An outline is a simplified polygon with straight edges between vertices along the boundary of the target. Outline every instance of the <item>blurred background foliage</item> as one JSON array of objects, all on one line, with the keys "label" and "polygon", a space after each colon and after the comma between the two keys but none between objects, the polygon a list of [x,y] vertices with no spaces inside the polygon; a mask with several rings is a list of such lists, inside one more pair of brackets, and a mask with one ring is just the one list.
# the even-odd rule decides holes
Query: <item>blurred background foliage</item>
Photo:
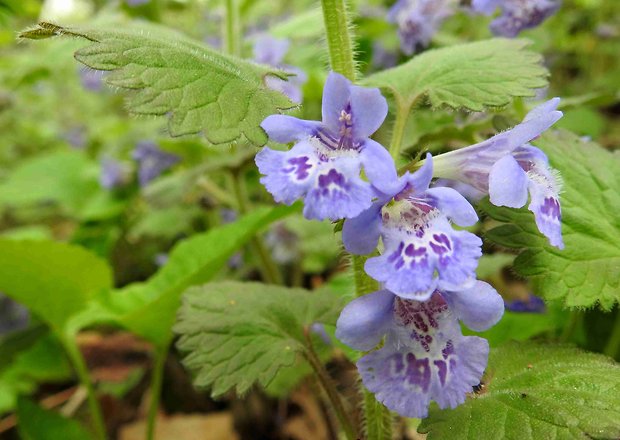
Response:
[{"label": "blurred background foliage", "polygon": [[[166,262],[166,254],[178,240],[234,220],[242,209],[234,195],[233,175],[242,175],[253,207],[271,203],[271,198],[259,184],[253,161],[255,150],[243,145],[211,147],[202,136],[168,137],[165,118],[136,118],[125,111],[122,97],[103,83],[103,74],[86,70],[71,58],[74,51],[84,43],[70,40],[45,40],[36,44],[16,42],[16,32],[43,19],[67,25],[85,23],[119,23],[130,26],[133,20],[161,23],[219,49],[222,40],[223,0],[152,0],[148,2],[100,0],[0,0],[0,234],[5,237],[35,240],[51,239],[82,245],[111,262],[117,288],[147,278]],[[613,151],[620,143],[620,2],[613,0],[564,0],[560,11],[538,28],[524,33],[550,70],[550,86],[539,98],[560,96],[565,116],[557,125],[588,137]],[[514,256],[494,248],[481,262],[479,276],[493,283],[510,304],[521,300],[527,310],[508,312],[500,324],[484,334],[493,346],[510,339],[547,338],[574,341],[586,349],[601,351],[615,315],[594,311],[569,313],[554,304],[532,308],[529,285],[510,270]],[[0,296],[0,414],[15,409],[14,392],[51,395],[60,388],[52,382],[70,383],[70,368],[56,343],[34,315],[12,301]],[[309,77],[303,88],[304,102],[296,113],[307,119],[320,119],[321,88],[326,74],[327,55],[321,42],[322,20],[318,3],[310,0],[241,1],[244,26],[244,56],[251,59],[253,38],[265,32],[292,41],[285,63],[301,68]],[[317,287],[327,282],[346,292],[353,289],[332,224],[306,221],[298,213],[270,228],[264,240],[291,285]],[[436,111],[418,108],[406,129],[405,146],[412,156],[424,149],[437,152],[478,141],[491,131],[508,127],[520,118],[524,101],[495,114]],[[403,62],[395,28],[383,19],[390,2],[357,0],[355,24],[360,72],[369,73]],[[488,19],[463,12],[448,19],[430,47],[438,47],[489,38]],[[135,147],[145,142],[178,157],[172,166],[146,184],[140,184],[138,174],[141,162],[135,158]],[[219,279],[255,279],[259,276],[253,252],[241,251],[231,259]],[[99,386],[118,397],[127,396],[141,381],[144,365],[122,380],[126,387],[105,386],[112,381],[102,378]],[[164,402],[170,411],[183,405],[170,389],[164,389]],[[106,184],[109,162],[116,164],[114,185]],[[387,142],[390,124],[385,124],[376,137]],[[197,400],[204,410],[218,405]]]}]

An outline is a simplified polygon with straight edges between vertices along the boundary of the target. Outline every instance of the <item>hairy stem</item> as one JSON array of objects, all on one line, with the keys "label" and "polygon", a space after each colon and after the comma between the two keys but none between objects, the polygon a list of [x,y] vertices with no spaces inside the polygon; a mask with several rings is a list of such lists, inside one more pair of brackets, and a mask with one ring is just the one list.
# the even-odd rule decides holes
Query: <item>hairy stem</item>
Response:
[{"label": "hairy stem", "polygon": [[393,434],[393,417],[390,411],[384,406],[376,400],[373,394],[364,388],[363,391],[363,406],[366,417],[364,429],[365,433],[365,438],[369,440],[392,440]]},{"label": "hairy stem", "polygon": [[609,339],[605,347],[604,352],[607,355],[615,359],[619,355],[620,351],[620,308],[617,312],[615,321],[613,329]]},{"label": "hairy stem", "polygon": [[237,56],[241,56],[241,42],[240,38],[241,34],[241,27],[239,5],[239,0],[226,0],[226,18],[224,32],[224,37],[226,52],[231,55]]},{"label": "hairy stem", "polygon": [[96,437],[99,440],[103,440],[107,439],[105,426],[101,408],[97,399],[94,387],[92,382],[84,359],[74,339],[64,339],[63,344],[74,367],[78,376],[80,383],[87,391],[87,400]]},{"label": "hairy stem", "polygon": [[401,104],[399,99],[397,97],[396,117],[392,131],[392,137],[390,145],[389,151],[392,157],[397,160],[400,154],[404,133],[410,110],[410,107]]},{"label": "hairy stem", "polygon": [[163,348],[156,348],[154,354],[154,365],[151,379],[150,388],[151,400],[149,406],[147,421],[147,440],[152,440],[154,439],[157,416],[161,395],[164,367],[168,351],[167,349],[168,345]]},{"label": "hairy stem", "polygon": [[346,0],[321,0],[324,21],[331,67],[332,70],[343,75],[354,82],[356,73],[355,69],[353,48],[350,22],[349,21]]},{"label": "hairy stem", "polygon": [[[273,260],[261,236],[256,234],[251,241],[251,246],[254,252],[258,257],[260,264],[259,269],[264,280],[271,284],[283,284],[281,272]],[[240,213],[244,214],[248,213],[250,209],[249,202],[245,185],[244,174],[240,171],[233,173],[231,181],[232,188],[236,198]]]},{"label": "hairy stem", "polygon": [[350,416],[345,409],[343,402],[331,378],[328,374],[314,349],[310,334],[310,330],[307,327],[304,332],[306,340],[306,345],[305,356],[312,368],[318,380],[321,385],[334,409],[337,418],[345,435],[348,440],[355,440],[359,438],[356,430]]}]

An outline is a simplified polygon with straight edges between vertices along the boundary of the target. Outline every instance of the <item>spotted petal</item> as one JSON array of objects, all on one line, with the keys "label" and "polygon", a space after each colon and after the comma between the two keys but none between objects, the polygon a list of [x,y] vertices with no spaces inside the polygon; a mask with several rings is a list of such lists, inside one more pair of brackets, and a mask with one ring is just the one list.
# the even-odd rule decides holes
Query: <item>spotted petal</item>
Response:
[{"label": "spotted petal", "polygon": [[285,152],[264,148],[257,154],[255,161],[260,172],[264,176],[259,180],[273,196],[276,201],[281,203],[290,204],[304,195],[312,184],[320,162],[313,147],[307,142],[300,142],[289,151]]},{"label": "spotted petal", "polygon": [[561,230],[561,211],[558,194],[554,192],[544,185],[531,180],[529,185],[530,199],[529,210],[534,213],[536,224],[540,232],[547,237],[551,245],[560,249],[564,248]]},{"label": "spotted petal", "polygon": [[394,303],[394,319],[392,328],[383,347],[361,358],[357,363],[364,385],[387,407],[405,417],[423,418],[427,416],[430,401],[435,400],[441,408],[454,408],[465,400],[467,392],[471,392],[473,386],[478,384],[485,368],[488,355],[488,344],[483,338],[462,336],[457,320],[450,310],[444,298],[437,291],[428,301],[424,302],[396,299]]},{"label": "spotted petal", "polygon": [[356,217],[371,206],[374,194],[369,183],[365,182],[359,178],[360,164],[359,159],[346,157],[320,163],[310,188],[305,199],[304,216],[309,219],[322,220],[328,218],[334,221],[339,219]]},{"label": "spotted petal", "polygon": [[427,300],[438,285],[453,291],[472,284],[475,279],[475,272],[477,261],[481,254],[481,240],[475,235],[466,231],[454,231],[445,216],[440,216],[431,220],[425,225],[413,231],[409,231],[399,228],[383,228],[384,253],[380,256],[368,259],[365,265],[366,272],[375,279],[383,283],[387,289],[404,298],[414,299],[422,301]]}]

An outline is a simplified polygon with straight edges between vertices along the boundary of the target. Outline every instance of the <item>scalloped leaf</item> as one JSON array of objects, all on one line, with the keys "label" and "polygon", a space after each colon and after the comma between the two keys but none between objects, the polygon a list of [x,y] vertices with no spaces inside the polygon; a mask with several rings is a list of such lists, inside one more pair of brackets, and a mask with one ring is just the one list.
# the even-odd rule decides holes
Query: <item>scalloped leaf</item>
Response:
[{"label": "scalloped leaf", "polygon": [[134,91],[127,101],[128,110],[134,114],[147,115],[169,115],[169,131],[172,137],[202,132],[212,144],[222,144],[245,139],[259,147],[267,143],[267,137],[260,124],[265,117],[296,106],[286,97],[264,85],[265,76],[270,75],[286,78],[286,74],[281,71],[217,52],[200,43],[164,28],[140,25],[122,29],[63,27],[43,22],[36,27],[22,32],[19,38],[30,39],[40,39],[58,36],[70,36],[85,39],[93,43],[75,52],[75,59],[92,68],[112,72],[104,78],[107,83],[115,87]]},{"label": "scalloped leaf", "polygon": [[533,89],[546,87],[548,72],[542,65],[542,56],[525,48],[530,44],[527,40],[513,40],[497,38],[478,42],[463,44],[427,51],[396,67],[372,75],[362,82],[366,85],[379,87],[389,91],[394,95],[399,105],[408,110],[421,98],[427,97],[433,107],[448,106],[455,109],[464,108],[475,111],[481,111],[488,107],[500,107],[508,104],[513,97],[534,96]]},{"label": "scalloped leaf", "polygon": [[292,288],[255,283],[221,282],[193,288],[186,291],[174,330],[180,337],[177,346],[183,352],[187,353],[183,363],[196,374],[194,382],[197,387],[210,387],[213,396],[219,396],[234,388],[238,394],[244,394],[256,381],[265,387],[271,382],[280,369],[294,364],[298,354],[303,354],[306,342],[304,331],[314,323],[335,324],[343,304],[339,297],[328,291],[311,292],[304,289]]},{"label": "scalloped leaf", "polygon": [[427,440],[485,440],[508,439],[529,440],[552,439],[572,440],[597,439],[616,439],[620,437],[620,366],[612,360],[601,355],[589,353],[567,346],[553,346],[530,343],[512,343],[491,351],[488,369],[483,380],[482,391],[474,395],[463,404],[452,410],[440,410],[435,406],[431,407],[429,417],[422,422],[418,431],[428,433]]}]

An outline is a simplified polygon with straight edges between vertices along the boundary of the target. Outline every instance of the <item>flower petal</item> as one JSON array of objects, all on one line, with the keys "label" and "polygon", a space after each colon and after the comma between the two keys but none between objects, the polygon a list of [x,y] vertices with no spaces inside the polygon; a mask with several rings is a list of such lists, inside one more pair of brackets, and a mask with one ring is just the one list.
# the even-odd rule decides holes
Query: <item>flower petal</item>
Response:
[{"label": "flower petal", "polygon": [[261,125],[271,140],[282,143],[287,143],[300,140],[304,140],[315,134],[321,125],[321,123],[316,121],[309,121],[300,119],[286,115],[271,115],[264,119]]},{"label": "flower petal", "polygon": [[436,291],[429,301],[424,302],[396,299],[394,303],[394,319],[392,329],[387,338],[383,347],[361,358],[357,363],[364,385],[387,407],[403,416],[420,418],[427,417],[430,400],[435,400],[441,408],[449,407],[453,408],[465,400],[467,392],[471,392],[473,386],[478,385],[485,367],[488,355],[488,343],[479,337],[463,337],[458,323],[441,294]]},{"label": "flower petal", "polygon": [[491,168],[489,175],[489,193],[491,203],[497,206],[505,206],[513,208],[520,208],[526,204],[528,195],[528,177],[515,158],[511,155],[506,155],[495,163]]},{"label": "flower petal", "polygon": [[398,190],[400,186],[394,162],[388,151],[380,144],[370,139],[366,139],[362,147],[360,154],[360,159],[364,167],[365,173],[371,184],[384,193],[389,194],[393,194]]},{"label": "flower petal", "polygon": [[481,240],[475,235],[466,231],[454,231],[444,215],[432,219],[425,225],[413,231],[406,231],[400,228],[389,228],[384,226],[382,233],[385,250],[382,255],[368,259],[365,265],[366,273],[378,281],[384,283],[385,287],[401,297],[423,301],[427,299],[438,285],[453,290],[468,286],[474,282],[477,261],[481,254]]},{"label": "flower petal", "polygon": [[367,254],[373,251],[377,246],[380,234],[381,214],[382,202],[376,202],[368,209],[356,217],[347,219],[344,223],[342,233],[342,240],[345,247],[348,252],[359,255]]},{"label": "flower petal", "polygon": [[324,86],[322,102],[322,120],[324,125],[328,127],[331,132],[338,133],[340,129],[340,122],[341,112],[347,108],[350,102],[351,88],[351,82],[342,75],[334,72],[330,72]]},{"label": "flower petal", "polygon": [[291,204],[296,200],[304,195],[313,182],[320,162],[313,147],[307,142],[299,142],[288,152],[276,151],[266,147],[257,154],[255,161],[260,172],[263,176],[260,181],[279,203]]},{"label": "flower petal", "polygon": [[393,310],[394,294],[386,290],[381,290],[355,299],[345,306],[341,313],[336,325],[336,336],[339,340],[352,348],[364,351],[374,348],[388,331],[393,319]]},{"label": "flower petal", "polygon": [[431,154],[427,153],[426,157],[421,167],[413,173],[408,172],[403,176],[407,181],[410,188],[412,188],[415,193],[420,193],[427,190],[429,188],[433,175],[434,166],[433,162],[433,158]]},{"label": "flower petal", "polygon": [[427,189],[426,194],[433,199],[433,203],[438,209],[455,223],[460,226],[472,226],[478,221],[478,217],[474,208],[459,192],[452,188],[446,187],[435,187]]},{"label": "flower petal", "polygon": [[488,15],[492,15],[496,9],[500,4],[501,0],[472,0],[471,6],[474,11],[483,14]]},{"label": "flower petal", "polygon": [[309,190],[305,199],[304,216],[309,219],[322,220],[328,218],[334,221],[339,219],[356,217],[371,206],[374,194],[369,183],[363,181],[359,178],[360,162],[355,158],[340,158],[326,162],[321,162],[319,169],[315,174],[312,186]]},{"label": "flower petal", "polygon": [[534,181],[530,180],[529,189],[531,200],[528,209],[534,213],[536,224],[540,232],[547,237],[551,245],[560,249],[564,248],[561,230],[561,209],[558,194],[554,192],[544,185]]},{"label": "flower petal", "polygon": [[367,138],[380,128],[386,117],[388,112],[388,107],[387,102],[378,88],[370,88],[355,86],[350,87],[350,100],[353,128],[353,136],[358,139]]},{"label": "flower petal", "polygon": [[447,300],[456,317],[462,321],[466,326],[475,331],[483,331],[495,325],[502,318],[504,311],[504,302],[502,298],[492,286],[485,282],[480,281],[476,281],[475,285],[469,289],[452,292],[446,292],[444,296]]}]

